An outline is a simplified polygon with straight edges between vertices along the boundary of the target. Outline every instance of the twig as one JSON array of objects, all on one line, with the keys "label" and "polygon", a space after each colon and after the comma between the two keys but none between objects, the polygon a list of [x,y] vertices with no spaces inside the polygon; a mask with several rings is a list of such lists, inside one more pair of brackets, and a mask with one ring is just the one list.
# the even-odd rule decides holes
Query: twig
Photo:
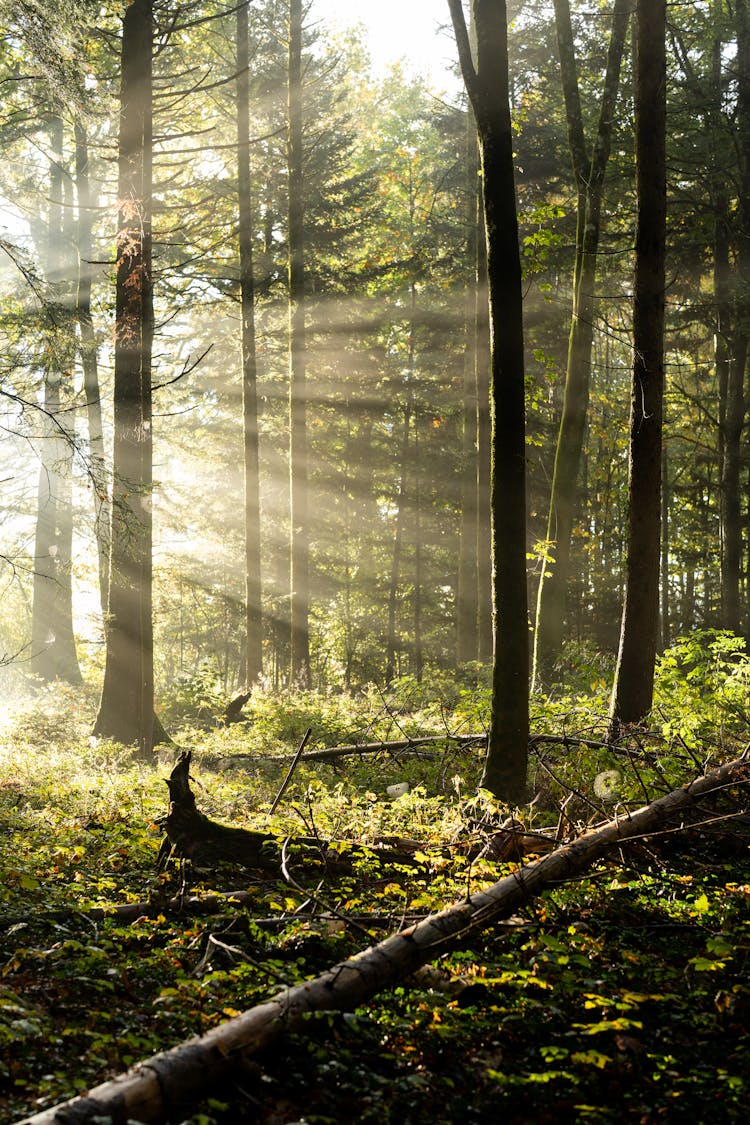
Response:
[{"label": "twig", "polygon": [[308,728],[301,742],[291,763],[280,789],[269,810],[269,816],[273,814],[290,783],[295,770],[306,745],[312,733],[312,728]]},{"label": "twig", "polygon": [[322,907],[325,911],[360,933],[366,938],[370,937],[368,931],[351,917],[340,911],[320,898],[317,892],[319,890],[320,884],[315,893],[309,891],[300,885],[290,873],[287,858],[287,846],[289,842],[288,836],[282,845],[281,864],[282,875],[287,883],[303,895],[307,896],[307,900],[317,906]]}]

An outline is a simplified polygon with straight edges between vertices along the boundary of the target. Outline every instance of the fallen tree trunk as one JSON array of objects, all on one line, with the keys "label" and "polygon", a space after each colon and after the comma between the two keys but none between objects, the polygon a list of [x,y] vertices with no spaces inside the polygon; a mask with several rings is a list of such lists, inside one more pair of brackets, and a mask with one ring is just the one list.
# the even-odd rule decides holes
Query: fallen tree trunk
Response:
[{"label": "fallen tree trunk", "polygon": [[[397,757],[411,752],[419,753],[420,748],[441,743],[451,742],[461,746],[480,745],[486,744],[486,734],[468,735],[443,734],[399,740],[349,744],[307,751],[301,755],[301,762],[330,761],[349,756],[375,754],[381,752],[392,754]],[[223,761],[257,761],[286,763],[293,759],[295,755],[283,754],[239,754],[227,756]]]},{"label": "fallen tree trunk", "polygon": [[[275,834],[219,824],[199,811],[189,781],[191,751],[181,753],[167,781],[170,799],[168,814],[156,822],[166,833],[158,854],[157,869],[163,870],[173,855],[192,862],[212,866],[220,862],[235,863],[248,868],[257,868],[279,872],[285,839]],[[366,852],[378,859],[380,863],[414,865],[413,853],[423,846],[420,842],[396,838],[381,841],[368,847],[355,843],[347,844],[345,851],[327,841],[313,837],[294,837],[289,841],[297,850],[294,858],[309,863],[324,864],[327,871],[351,872],[354,859]]]},{"label": "fallen tree trunk", "polygon": [[308,1012],[355,1009],[470,936],[512,913],[540,893],[585,872],[603,854],[622,843],[657,833],[706,797],[728,787],[749,782],[750,764],[744,757],[711,772],[632,813],[625,813],[511,874],[490,887],[390,937],[311,980],[277,993],[273,998],[195,1038],[140,1063],[125,1074],[99,1086],[83,1096],[25,1119],[18,1125],[83,1125],[101,1118],[144,1123],[161,1122],[203,1098],[220,1082],[227,1083],[246,1059],[299,1025]]}]

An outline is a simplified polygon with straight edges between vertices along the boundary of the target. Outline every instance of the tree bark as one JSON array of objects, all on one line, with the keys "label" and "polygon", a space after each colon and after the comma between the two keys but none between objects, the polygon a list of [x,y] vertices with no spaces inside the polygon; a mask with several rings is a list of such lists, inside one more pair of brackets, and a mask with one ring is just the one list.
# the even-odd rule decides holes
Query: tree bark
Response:
[{"label": "tree bark", "polygon": [[573,307],[567,359],[564,401],[556,451],[545,548],[537,598],[533,669],[534,687],[549,683],[563,645],[567,585],[570,572],[570,550],[578,481],[588,408],[592,350],[595,319],[595,282],[605,175],[610,153],[613,121],[632,0],[615,0],[604,85],[593,155],[589,155],[584,132],[569,0],[554,0],[563,90],[568,124],[568,138],[577,191],[577,223]]},{"label": "tree bark", "polygon": [[[750,336],[747,325],[750,302],[750,25],[746,0],[737,0],[735,9],[737,56],[737,97],[736,122],[740,172],[738,218],[737,261],[739,280],[736,289],[736,307],[734,339],[726,357],[726,399],[723,420],[723,447],[721,492],[722,539],[721,576],[722,626],[737,633],[742,630],[742,577],[743,537],[740,482],[743,457],[743,435],[746,415],[745,382]],[[724,307],[726,270],[724,233],[722,229],[723,214],[718,210],[716,244],[719,287],[717,313],[720,317]],[[724,189],[722,184],[719,202],[723,202]]]},{"label": "tree bark", "polygon": [[49,341],[49,356],[44,377],[44,431],[40,462],[33,584],[31,670],[45,680],[63,679],[75,685],[82,682],[76,651],[72,615],[72,470],[74,437],[72,406],[72,373],[74,362],[74,319],[70,267],[71,248],[70,209],[65,207],[63,135],[63,120],[55,115],[50,122],[51,151],[48,226],[47,277],[50,302],[54,310],[55,321]]},{"label": "tree bark", "polygon": [[152,65],[153,31],[152,0],[132,0],[123,17],[119,158],[119,224],[117,244],[113,477],[113,508],[106,662],[102,695],[94,733],[128,744],[136,743],[142,753],[149,753],[153,744],[152,513],[151,357],[154,325],[151,258],[152,130]]},{"label": "tree bark", "polygon": [[479,235],[478,223],[479,187],[479,168],[476,129],[470,114],[467,118],[466,166],[467,211],[466,216],[466,255],[471,271],[464,293],[464,360],[462,413],[461,484],[461,506],[456,610],[456,661],[461,665],[478,659],[478,546],[478,403],[476,374],[477,362],[477,293],[478,281],[476,270]]},{"label": "tree bark", "polygon": [[288,97],[288,234],[290,386],[290,513],[291,557],[290,583],[291,593],[291,685],[308,688],[311,684],[309,641],[309,471],[307,437],[307,416],[304,235],[302,123],[302,31],[303,17],[302,0],[289,0]]},{"label": "tree bark", "polygon": [[271,999],[199,1036],[139,1064],[127,1072],[60,1106],[51,1107],[19,1123],[27,1125],[85,1125],[104,1115],[146,1123],[161,1122],[186,1113],[189,1107],[240,1072],[243,1062],[301,1024],[306,1013],[317,1011],[354,1011],[385,989],[399,983],[427,963],[513,913],[537,895],[583,874],[597,859],[626,842],[658,831],[694,808],[704,798],[728,785],[747,784],[750,772],[747,760],[734,761],[634,812],[627,813],[513,872],[488,888],[393,935],[313,979],[278,993]]},{"label": "tree bark", "polygon": [[385,680],[389,684],[394,677],[396,669],[396,654],[399,646],[396,624],[396,614],[400,576],[401,558],[406,510],[406,479],[412,406],[412,392],[410,383],[404,408],[404,418],[401,457],[401,471],[397,501],[396,523],[394,537],[389,588],[387,634],[386,642],[387,648]]},{"label": "tree bark", "polygon": [[525,799],[528,746],[528,680],[529,660],[526,555],[525,388],[521,268],[516,207],[507,46],[507,16],[505,0],[471,0],[477,39],[476,67],[472,58],[461,0],[449,0],[463,77],[476,119],[483,183],[491,348],[490,368],[492,557],[493,561],[493,657],[490,735],[482,785],[504,800],[517,803]]},{"label": "tree bark", "polygon": [[481,184],[478,205],[477,282],[476,295],[476,370],[478,462],[477,507],[478,612],[479,660],[485,664],[491,663],[493,650],[492,609],[491,513],[491,462],[490,381],[490,339],[486,242]]},{"label": "tree bark", "polygon": [[104,449],[101,400],[98,372],[97,348],[91,310],[92,248],[92,233],[93,211],[89,173],[88,139],[85,126],[76,119],[75,130],[76,187],[78,206],[78,248],[79,256],[78,275],[77,312],[89,438],[89,452],[94,490],[95,529],[98,555],[100,601],[103,618],[107,618],[108,602],[111,507],[109,495],[109,482]]},{"label": "tree bark", "polygon": [[643,721],[652,704],[654,668],[658,637],[662,428],[664,375],[665,260],[666,224],[666,0],[637,0],[636,103],[636,166],[637,216],[634,297],[634,350],[630,419],[628,546],[625,599],[611,710],[613,733],[622,725]]},{"label": "tree bark", "polygon": [[253,247],[253,216],[250,162],[248,2],[244,0],[237,8],[237,93],[239,250],[240,272],[242,390],[244,450],[245,574],[246,602],[245,623],[245,681],[250,686],[256,684],[262,675],[262,636],[259,449],[256,340],[255,333],[255,297]]}]

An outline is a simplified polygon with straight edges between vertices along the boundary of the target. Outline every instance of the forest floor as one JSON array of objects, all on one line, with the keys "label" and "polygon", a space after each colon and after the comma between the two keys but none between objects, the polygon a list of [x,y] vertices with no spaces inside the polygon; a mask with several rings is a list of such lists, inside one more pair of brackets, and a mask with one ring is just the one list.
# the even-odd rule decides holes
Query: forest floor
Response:
[{"label": "forest floor", "polygon": [[[481,762],[478,751],[450,742],[427,749],[430,756],[346,758],[332,764],[301,764],[275,814],[268,812],[286,769],[260,755],[294,748],[309,725],[319,746],[384,737],[445,731],[446,707],[426,709],[416,700],[354,724],[351,705],[311,696],[257,704],[251,723],[222,730],[182,729],[177,740],[194,751],[194,790],[200,810],[223,822],[277,833],[372,843],[388,835],[421,840],[423,864],[382,866],[365,851],[346,875],[321,874],[290,846],[288,875],[226,867],[193,871],[190,891],[244,890],[248,898],[208,916],[173,902],[180,878],[175,866],[158,876],[155,866],[172,752],[146,766],[112,744],[91,741],[75,700],[29,709],[0,739],[0,1120],[11,1122],[63,1100],[331,966],[419,917],[459,900],[515,866],[465,858],[461,846],[490,836],[509,812],[475,791]],[[742,808],[741,794],[729,793],[710,811],[712,823],[643,843],[598,864],[585,878],[557,888],[440,961],[441,974],[420,974],[355,1012],[318,1014],[247,1066],[240,1079],[182,1117],[189,1124],[363,1122],[420,1125],[460,1122],[688,1122],[709,1125],[746,1119],[750,1041],[750,832],[745,818],[722,820]],[[535,764],[536,804],[525,812],[528,828],[554,827],[564,802],[569,832],[695,775],[697,754],[708,760],[706,735],[684,729],[636,739],[625,762],[603,749],[548,745]],[[102,916],[100,907],[148,902],[135,920]],[[592,739],[590,702],[578,709],[575,726]],[[453,699],[450,729],[474,721]],[[393,800],[386,786],[409,780],[412,792]],[[725,728],[713,759],[733,756]]]}]

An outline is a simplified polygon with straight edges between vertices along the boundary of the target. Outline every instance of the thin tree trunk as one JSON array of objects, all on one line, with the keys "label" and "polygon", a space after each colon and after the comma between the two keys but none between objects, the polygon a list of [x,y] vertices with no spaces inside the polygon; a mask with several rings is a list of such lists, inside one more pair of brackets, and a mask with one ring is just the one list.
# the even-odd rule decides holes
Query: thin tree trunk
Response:
[{"label": "thin tree trunk", "polygon": [[112,532],[111,543],[109,609],[104,685],[94,733],[125,743],[136,743],[143,754],[151,750],[154,738],[152,596],[152,513],[151,356],[154,323],[151,260],[152,49],[153,45],[152,0],[132,0],[123,17],[118,199],[120,203],[117,251]]},{"label": "thin tree trunk", "polygon": [[414,569],[414,672],[417,682],[421,682],[423,671],[422,606],[423,566],[422,557],[421,500],[420,477],[419,416],[418,408],[415,408],[414,419],[414,526],[415,546]]},{"label": "thin tree trunk", "polygon": [[670,536],[669,519],[670,507],[669,464],[667,447],[664,443],[662,453],[662,467],[661,476],[662,486],[661,509],[661,563],[660,570],[661,586],[661,651],[667,649],[671,643],[671,615],[669,558]]},{"label": "thin tree trunk", "polygon": [[71,209],[64,207],[63,120],[55,116],[50,123],[51,152],[47,266],[48,286],[55,319],[49,343],[49,357],[44,379],[44,434],[40,460],[32,609],[31,670],[45,680],[62,679],[78,685],[82,679],[76,653],[72,615],[72,464],[74,439],[71,385],[74,349],[70,263],[71,234],[69,217]]},{"label": "thin tree trunk", "polygon": [[293,686],[310,687],[309,618],[309,526],[307,422],[304,233],[302,126],[302,0],[289,0],[288,109],[288,178],[289,200],[288,229],[289,259],[290,432],[291,620],[291,679]]},{"label": "thin tree trunk", "polygon": [[631,398],[629,477],[628,549],[625,599],[611,711],[612,728],[642,721],[651,708],[658,632],[662,426],[664,379],[665,251],[666,232],[666,0],[637,0],[636,101],[636,187],[638,204],[634,293],[634,353]]},{"label": "thin tree trunk", "polygon": [[573,308],[567,360],[564,402],[556,452],[545,550],[537,598],[533,674],[534,686],[549,682],[563,644],[566,592],[570,567],[570,550],[579,470],[588,408],[595,309],[595,283],[605,174],[610,152],[611,134],[632,0],[615,0],[605,78],[593,155],[589,157],[584,133],[569,0],[554,0],[563,89],[568,122],[569,145],[577,189],[577,226]]},{"label": "thin tree trunk", "polygon": [[748,337],[738,330],[728,367],[726,406],[724,422],[724,443],[720,497],[722,524],[721,584],[721,609],[722,627],[739,634],[741,629],[742,541],[742,517],[740,488],[743,434],[745,414],[744,387],[748,348]]},{"label": "thin tree trunk", "polygon": [[478,204],[477,282],[476,297],[476,374],[478,455],[477,460],[477,544],[479,661],[487,665],[492,661],[493,647],[492,605],[491,518],[491,430],[490,407],[490,337],[487,268],[486,238],[481,183]]},{"label": "thin tree trunk", "polygon": [[526,573],[525,404],[522,286],[515,190],[507,47],[507,14],[505,0],[471,0],[477,39],[477,58],[474,66],[461,0],[449,0],[463,77],[476,119],[483,180],[491,341],[490,403],[492,435],[492,482],[493,636],[494,643],[490,731],[482,785],[507,802],[524,801],[527,785],[529,662],[527,577]]},{"label": "thin tree trunk", "polygon": [[[733,345],[729,349],[723,434],[723,453],[721,489],[722,529],[721,588],[722,626],[740,633],[742,616],[742,566],[743,544],[740,488],[743,434],[746,414],[745,381],[750,335],[747,328],[748,310],[750,306],[750,24],[746,0],[737,0],[735,11],[737,48],[737,110],[736,114],[740,169],[738,252],[739,281]],[[725,252],[722,231],[718,230],[719,270],[724,270],[723,256]],[[721,223],[722,217],[720,213],[716,222]],[[720,297],[726,292],[720,287]]]},{"label": "thin tree trunk", "polygon": [[248,3],[244,0],[237,8],[237,73],[238,189],[241,322],[242,390],[244,442],[245,577],[246,595],[245,681],[250,687],[262,677],[262,637],[259,450],[253,244],[253,216],[250,165]]},{"label": "thin tree trunk", "polygon": [[409,391],[404,410],[404,420],[401,457],[401,471],[397,501],[396,522],[389,588],[387,636],[386,675],[386,683],[390,683],[395,676],[396,664],[396,654],[398,647],[396,624],[396,613],[400,580],[400,569],[406,506],[406,480],[412,407],[411,387]]},{"label": "thin tree trunk", "polygon": [[467,179],[466,252],[473,273],[465,288],[465,339],[462,414],[461,508],[456,613],[456,660],[459,665],[477,660],[478,656],[478,433],[476,368],[477,364],[477,284],[476,266],[478,249],[478,233],[477,212],[479,199],[478,152],[474,121],[470,114],[467,118],[467,141],[466,164]]},{"label": "thin tree trunk", "polygon": [[100,601],[103,617],[107,615],[108,603],[111,506],[109,496],[109,482],[104,448],[101,403],[96,342],[91,311],[92,237],[93,209],[89,176],[88,140],[85,126],[77,119],[75,123],[76,169],[76,185],[78,204],[78,248],[79,252],[77,312],[89,439],[89,452],[94,489],[95,534],[97,543]]}]

